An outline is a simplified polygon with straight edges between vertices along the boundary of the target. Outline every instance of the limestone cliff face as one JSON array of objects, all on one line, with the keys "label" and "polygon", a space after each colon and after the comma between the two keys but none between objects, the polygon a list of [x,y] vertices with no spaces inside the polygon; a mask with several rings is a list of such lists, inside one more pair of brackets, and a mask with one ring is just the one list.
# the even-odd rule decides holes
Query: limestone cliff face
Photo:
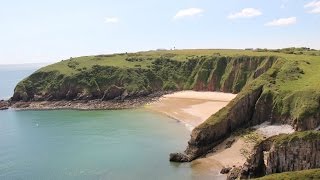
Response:
[{"label": "limestone cliff face", "polygon": [[296,130],[301,131],[313,129],[319,128],[320,124],[319,120],[320,118],[320,108],[317,113],[313,114],[312,114],[307,117],[302,121],[294,120],[295,124],[294,125]]},{"label": "limestone cliff face", "polygon": [[249,82],[254,79],[258,77],[269,69],[275,61],[277,59],[274,57],[253,57],[241,56],[236,58],[224,57],[215,59],[215,61],[205,61],[199,65],[199,69],[196,74],[193,89],[201,91],[207,90],[208,91],[219,91],[223,92],[236,93],[240,92],[243,87]]},{"label": "limestone cliff face", "polygon": [[[288,109],[291,107],[283,107],[282,103],[282,99],[278,97],[274,92],[268,90],[263,92],[261,96],[256,103],[256,107],[251,121],[251,125],[259,124],[266,121],[270,121],[272,123],[289,124],[293,126],[296,131],[302,131],[311,130],[315,129],[320,126],[320,101],[316,106],[315,113],[306,113],[299,117],[295,117],[294,113],[298,111],[291,109],[291,113],[287,113],[279,112],[279,109],[284,108]],[[314,95],[319,97],[316,98],[320,98],[320,95]],[[305,112],[308,112],[307,108]],[[300,105],[303,106],[304,104]]]},{"label": "limestone cliff face", "polygon": [[302,140],[296,141],[279,147],[273,146],[270,150],[267,156],[266,165],[266,174],[269,174],[289,171],[306,170],[304,169],[320,168],[320,139],[316,140],[312,140],[308,141]]},{"label": "limestone cliff face", "polygon": [[295,171],[302,170],[320,168],[320,132],[312,131],[307,132],[297,132],[291,135],[281,135],[268,139],[256,146],[255,150],[252,156],[248,160],[242,169],[241,176],[243,178],[247,178],[258,177],[270,174],[291,171]]}]

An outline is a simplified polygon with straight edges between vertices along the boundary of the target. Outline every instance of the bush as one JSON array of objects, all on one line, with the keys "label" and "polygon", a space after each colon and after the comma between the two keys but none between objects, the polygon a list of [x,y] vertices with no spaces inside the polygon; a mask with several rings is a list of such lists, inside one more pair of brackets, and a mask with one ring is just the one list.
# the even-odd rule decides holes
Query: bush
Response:
[{"label": "bush", "polygon": [[164,90],[177,90],[178,89],[176,84],[174,82],[170,81],[169,81],[165,83],[163,87]]}]

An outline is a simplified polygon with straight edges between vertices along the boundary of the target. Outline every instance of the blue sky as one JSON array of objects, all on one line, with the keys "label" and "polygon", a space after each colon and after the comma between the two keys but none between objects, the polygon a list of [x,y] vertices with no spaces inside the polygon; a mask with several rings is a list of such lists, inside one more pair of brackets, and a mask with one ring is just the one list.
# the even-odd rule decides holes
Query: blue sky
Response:
[{"label": "blue sky", "polygon": [[121,0],[114,1],[108,0],[56,0],[52,1],[30,0],[11,0],[1,2],[0,9],[0,64],[51,62],[59,61],[66,58],[84,55],[102,54],[120,52],[130,52],[175,47],[179,49],[192,48],[278,48],[296,46],[305,46],[320,49],[320,0],[226,0],[222,1],[210,0]]}]

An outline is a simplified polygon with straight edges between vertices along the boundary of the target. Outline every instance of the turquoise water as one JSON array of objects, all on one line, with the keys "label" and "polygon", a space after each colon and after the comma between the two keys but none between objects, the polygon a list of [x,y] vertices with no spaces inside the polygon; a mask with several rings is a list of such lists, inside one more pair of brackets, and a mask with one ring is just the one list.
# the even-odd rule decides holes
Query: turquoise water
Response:
[{"label": "turquoise water", "polygon": [[170,118],[143,110],[123,110],[119,111],[0,111],[0,179],[114,179],[190,179],[192,176],[192,171],[188,165],[177,166],[177,164],[168,162],[168,156],[170,152],[184,149],[190,132],[183,126]]},{"label": "turquoise water", "polygon": [[[119,179],[143,180],[148,179],[207,179],[206,175],[200,173],[191,168],[189,163],[183,164],[170,163],[168,160],[170,152],[183,151],[189,138],[190,131],[182,124],[165,116],[142,109],[138,110],[100,111],[77,111],[71,110],[49,111],[16,111],[12,110],[0,111],[0,179],[37,179],[41,180],[48,179],[70,180]],[[0,99],[11,96],[16,83],[36,70],[36,67],[22,66],[0,66]]]}]

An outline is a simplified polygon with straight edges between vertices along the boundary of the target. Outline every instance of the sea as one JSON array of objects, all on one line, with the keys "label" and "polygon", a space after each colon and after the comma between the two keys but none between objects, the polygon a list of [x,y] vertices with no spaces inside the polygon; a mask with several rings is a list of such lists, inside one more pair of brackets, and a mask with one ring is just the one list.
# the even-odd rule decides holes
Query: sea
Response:
[{"label": "sea", "polygon": [[[166,179],[170,180],[207,179],[220,179],[217,177],[205,175],[192,168],[190,163],[181,164],[169,162],[169,154],[173,152],[184,151],[190,136],[190,131],[182,123],[163,115],[140,107],[140,109],[126,110],[83,111],[71,110],[31,111],[18,111],[10,109],[0,112],[0,179],[29,180],[83,180],[108,179],[131,180]],[[38,69],[40,65],[0,65],[0,99],[7,99],[11,97],[17,83]]]}]

